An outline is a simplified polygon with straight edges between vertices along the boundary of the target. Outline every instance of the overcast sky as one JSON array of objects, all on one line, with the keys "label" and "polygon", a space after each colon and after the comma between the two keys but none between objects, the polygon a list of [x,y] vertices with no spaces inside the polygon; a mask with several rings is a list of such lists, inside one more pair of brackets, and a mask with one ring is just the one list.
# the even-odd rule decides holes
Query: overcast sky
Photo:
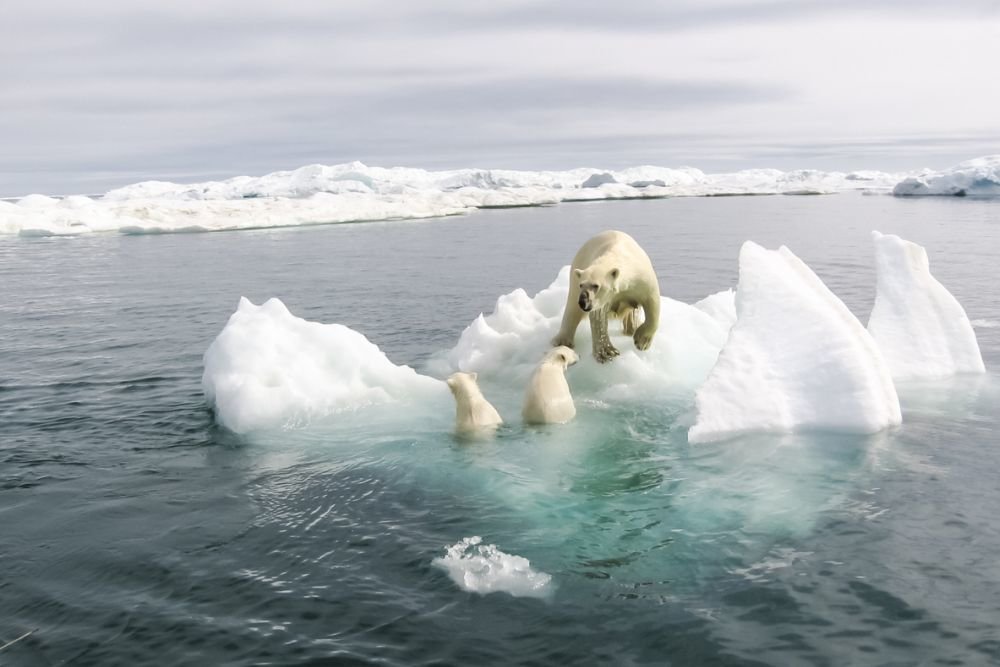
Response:
[{"label": "overcast sky", "polygon": [[356,160],[380,166],[546,168],[693,165],[711,172],[754,167],[842,169],[943,167],[968,158],[1000,151],[1000,0],[663,0],[656,2],[413,0],[196,0],[146,1],[99,0],[3,0],[0,38],[0,194],[96,192],[144,179],[197,180]]}]

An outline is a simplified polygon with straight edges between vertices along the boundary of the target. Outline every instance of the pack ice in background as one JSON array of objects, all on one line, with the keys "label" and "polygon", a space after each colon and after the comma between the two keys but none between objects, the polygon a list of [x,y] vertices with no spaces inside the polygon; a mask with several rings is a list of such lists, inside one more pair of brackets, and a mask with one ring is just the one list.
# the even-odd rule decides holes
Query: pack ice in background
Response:
[{"label": "pack ice in background", "polygon": [[995,197],[1000,196],[1000,155],[992,155],[966,161],[946,170],[938,172],[928,171],[909,176],[894,186],[893,193],[898,196],[950,196]]},{"label": "pack ice in background", "polygon": [[[806,264],[785,247],[770,251],[748,241],[739,254],[739,287],[711,295],[693,306],[662,296],[662,327],[652,348],[645,353],[623,344],[621,357],[603,366],[584,354],[569,378],[580,412],[616,404],[663,405],[696,397],[696,417],[689,434],[691,443],[718,440],[749,432],[786,433],[804,429],[868,434],[899,424],[902,417],[894,379],[935,378],[985,371],[973,328],[961,305],[930,273],[925,249],[895,236],[873,232],[878,280],[875,305],[867,329]],[[221,424],[238,433],[303,426],[353,415],[364,408],[397,404],[418,419],[446,422],[451,413],[443,378],[456,371],[477,372],[485,393],[508,422],[516,420],[516,405],[537,362],[558,329],[568,289],[568,267],[563,267],[551,285],[530,298],[521,288],[499,298],[493,313],[477,317],[463,332],[454,347],[432,357],[425,375],[393,363],[360,333],[342,325],[308,322],[292,315],[277,298],[257,307],[245,298],[206,353],[203,386]],[[588,326],[578,328],[577,348],[589,350]]]},{"label": "pack ice in background", "polygon": [[643,166],[616,171],[582,168],[563,171],[530,171],[467,169],[436,171],[398,167],[390,168],[370,167],[358,162],[330,166],[312,165],[259,177],[241,176],[222,181],[187,184],[150,181],[115,189],[99,197],[76,195],[58,198],[37,194],[0,202],[0,234],[46,235],[73,235],[93,232],[148,233],[216,231],[364,221],[410,219],[464,214],[480,208],[552,205],[561,202],[689,196],[830,194],[849,191],[903,195],[943,195],[1000,196],[1000,156],[993,155],[965,162],[943,172],[888,173],[876,171],[834,172],[799,170],[754,169],[712,175],[691,167],[674,168]]}]

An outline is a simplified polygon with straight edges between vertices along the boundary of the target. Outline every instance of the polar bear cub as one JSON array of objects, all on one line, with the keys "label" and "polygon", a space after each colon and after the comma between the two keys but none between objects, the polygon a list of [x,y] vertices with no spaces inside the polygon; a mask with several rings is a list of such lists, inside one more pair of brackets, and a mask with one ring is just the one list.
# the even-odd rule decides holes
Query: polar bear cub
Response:
[{"label": "polar bear cub", "polygon": [[525,422],[531,424],[554,423],[566,423],[575,417],[576,410],[565,375],[565,370],[579,360],[578,356],[570,347],[560,346],[549,351],[536,368],[529,384],[522,410],[522,415]]},{"label": "polar bear cub", "polygon": [[503,421],[493,405],[489,403],[483,395],[477,383],[478,373],[456,372],[447,378],[446,382],[456,401],[456,431],[460,433],[468,433],[490,429],[496,429]]},{"label": "polar bear cub", "polygon": [[[648,255],[630,235],[614,230],[603,232],[591,238],[582,246],[573,259],[568,296],[559,333],[552,341],[553,346],[573,347],[576,330],[585,314],[589,314],[593,345],[593,354],[598,362],[604,363],[619,355],[608,334],[608,316],[622,318],[624,334],[632,336],[637,350],[649,349],[658,327],[661,302],[658,279]],[[640,325],[637,311],[641,307],[644,318]]]}]

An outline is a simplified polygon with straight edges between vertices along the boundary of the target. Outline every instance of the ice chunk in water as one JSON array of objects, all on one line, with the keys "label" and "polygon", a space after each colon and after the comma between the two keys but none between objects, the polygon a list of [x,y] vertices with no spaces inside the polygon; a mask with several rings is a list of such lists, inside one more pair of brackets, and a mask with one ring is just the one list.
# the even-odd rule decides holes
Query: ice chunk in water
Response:
[{"label": "ice chunk in water", "polygon": [[737,319],[709,377],[696,393],[698,419],[689,432],[691,442],[718,440],[744,431],[772,431],[785,432],[803,428],[870,433],[901,422],[899,402],[889,370],[871,336],[841,301],[823,283],[810,268],[784,246],[773,252],[748,241],[740,251],[740,276],[736,299]]},{"label": "ice chunk in water", "polygon": [[877,294],[868,329],[878,345],[894,377],[900,379],[943,377],[960,373],[983,373],[985,369],[973,327],[960,303],[930,272],[928,256],[923,247],[893,235],[887,235],[874,231],[874,237],[877,271]]},{"label": "ice chunk in water", "polygon": [[501,551],[494,545],[483,545],[481,536],[466,537],[448,548],[445,556],[433,559],[433,564],[447,572],[452,580],[465,591],[481,594],[504,592],[516,597],[547,597],[553,592],[550,574],[533,570],[528,559]]}]

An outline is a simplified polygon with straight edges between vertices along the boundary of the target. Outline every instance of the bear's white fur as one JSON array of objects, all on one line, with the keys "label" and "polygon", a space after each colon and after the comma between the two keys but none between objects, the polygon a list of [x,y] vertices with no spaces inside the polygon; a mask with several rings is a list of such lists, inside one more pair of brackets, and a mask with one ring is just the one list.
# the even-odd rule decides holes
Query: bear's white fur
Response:
[{"label": "bear's white fur", "polygon": [[[588,240],[580,249],[573,260],[570,276],[570,288],[560,330],[551,343],[556,346],[573,347],[576,330],[585,313],[589,313],[593,343],[593,356],[602,364],[618,356],[619,352],[612,344],[607,329],[608,316],[622,318],[624,334],[632,336],[637,349],[645,350],[649,348],[658,327],[660,304],[660,292],[657,276],[648,255],[630,235],[619,231],[605,231]],[[640,307],[645,319],[639,324],[638,311]]]},{"label": "bear's white fur", "polygon": [[530,381],[523,406],[522,415],[525,422],[531,424],[554,423],[564,423],[570,421],[576,415],[576,410],[565,375],[565,370],[579,360],[578,355],[571,348],[560,346],[549,351],[536,368]]},{"label": "bear's white fur", "polygon": [[458,433],[471,433],[488,429],[494,429],[504,422],[494,407],[484,397],[477,383],[477,373],[456,372],[447,378],[446,382],[456,401],[456,421],[455,428]]}]

